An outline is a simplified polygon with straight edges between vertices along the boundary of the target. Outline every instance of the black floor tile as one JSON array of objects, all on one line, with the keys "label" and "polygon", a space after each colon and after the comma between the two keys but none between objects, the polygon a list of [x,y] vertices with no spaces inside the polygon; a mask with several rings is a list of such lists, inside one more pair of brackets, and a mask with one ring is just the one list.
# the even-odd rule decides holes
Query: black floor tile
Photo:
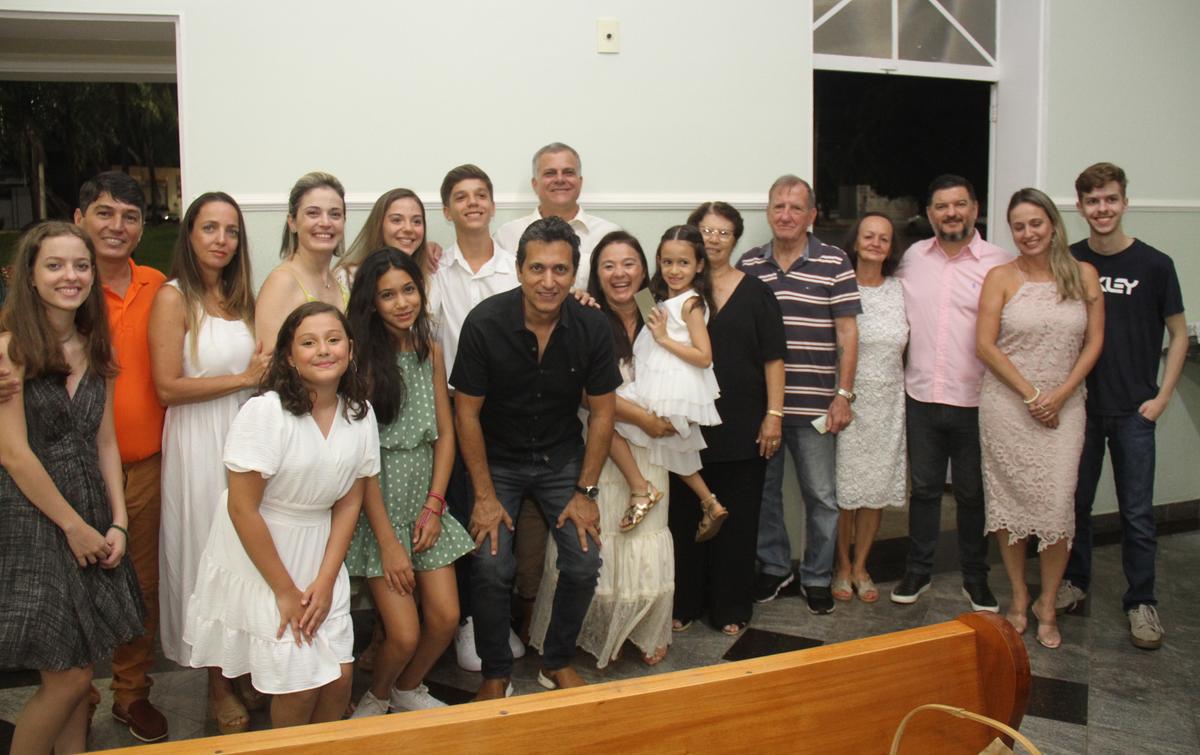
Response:
[{"label": "black floor tile", "polygon": [[1088,685],[1081,683],[1034,675],[1032,679],[1030,698],[1027,715],[1086,726],[1088,721]]},{"label": "black floor tile", "polygon": [[473,701],[475,693],[452,686],[427,679],[426,684],[431,694],[436,698],[450,705],[456,705]]},{"label": "black floor tile", "polygon": [[824,641],[815,639],[752,628],[748,628],[721,658],[727,661],[736,661],[805,649],[822,645]]}]

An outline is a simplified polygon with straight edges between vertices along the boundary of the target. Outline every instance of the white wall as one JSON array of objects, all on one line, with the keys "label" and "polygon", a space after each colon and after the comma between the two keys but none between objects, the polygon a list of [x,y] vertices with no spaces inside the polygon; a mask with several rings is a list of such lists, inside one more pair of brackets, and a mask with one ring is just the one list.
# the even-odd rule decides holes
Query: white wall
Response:
[{"label": "white wall", "polygon": [[[765,190],[780,172],[812,173],[810,3],[779,0],[734,6],[713,0],[673,2],[522,0],[518,2],[417,3],[341,2],[232,2],[228,0],[0,0],[0,11],[175,15],[179,18],[178,55],[184,189],[188,199],[213,188],[229,191],[244,204],[259,281],[275,262],[286,194],[295,179],[311,169],[327,170],[343,180],[351,199],[351,231],[357,230],[371,201],[386,189],[405,185],[432,199],[449,167],[473,161],[490,173],[506,217],[532,202],[529,160],[535,149],[551,140],[565,141],[582,152],[588,208],[628,226],[648,244],[691,205],[705,199],[765,201]],[[604,16],[620,21],[621,53],[597,55],[595,21]],[[431,217],[431,237],[444,243],[451,237],[448,227]]]},{"label": "white wall", "polygon": [[[1172,256],[1180,278],[1189,320],[1200,320],[1200,165],[1195,139],[1200,110],[1195,77],[1200,68],[1200,49],[1193,38],[1200,27],[1200,4],[1192,0],[1056,0],[1048,5],[1046,129],[1043,185],[1064,211],[1072,240],[1086,236],[1087,226],[1073,211],[1075,178],[1084,167],[1101,160],[1113,161],[1127,170],[1131,206],[1124,223],[1129,232]],[[1159,422],[1155,503],[1200,499],[1200,472],[1195,464],[1200,443],[1200,364],[1188,363],[1171,405]],[[1096,501],[1096,512],[1116,511],[1110,471],[1107,467]]]}]

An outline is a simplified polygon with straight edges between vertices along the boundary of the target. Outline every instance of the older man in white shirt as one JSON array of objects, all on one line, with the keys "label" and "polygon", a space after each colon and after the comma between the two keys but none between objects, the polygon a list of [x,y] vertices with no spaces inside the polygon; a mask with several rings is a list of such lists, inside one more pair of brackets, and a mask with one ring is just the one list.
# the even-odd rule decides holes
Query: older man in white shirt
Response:
[{"label": "older man in white shirt", "polygon": [[495,240],[504,249],[515,250],[522,233],[534,222],[543,217],[556,216],[567,221],[580,239],[580,260],[575,279],[575,289],[586,289],[591,253],[599,241],[608,233],[621,228],[616,224],[585,212],[578,203],[583,183],[580,157],[576,150],[562,142],[554,142],[539,149],[533,156],[531,185],[539,200],[539,206],[529,214],[504,224],[495,234]]}]

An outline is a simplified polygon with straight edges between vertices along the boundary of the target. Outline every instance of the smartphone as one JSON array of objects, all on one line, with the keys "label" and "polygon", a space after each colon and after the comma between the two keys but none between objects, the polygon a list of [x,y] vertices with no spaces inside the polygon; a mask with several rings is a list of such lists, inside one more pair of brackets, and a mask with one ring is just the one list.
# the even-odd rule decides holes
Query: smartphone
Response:
[{"label": "smartphone", "polygon": [[650,313],[654,310],[657,305],[649,288],[643,288],[635,293],[634,298],[640,313],[644,321],[648,320]]}]

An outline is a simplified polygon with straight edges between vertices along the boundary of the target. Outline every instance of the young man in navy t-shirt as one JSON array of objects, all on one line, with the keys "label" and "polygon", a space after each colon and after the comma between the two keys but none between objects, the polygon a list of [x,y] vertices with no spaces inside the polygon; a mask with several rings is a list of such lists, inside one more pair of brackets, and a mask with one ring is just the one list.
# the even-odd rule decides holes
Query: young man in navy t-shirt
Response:
[{"label": "young man in navy t-shirt", "polygon": [[[1073,256],[1097,268],[1105,298],[1104,351],[1087,379],[1087,421],[1076,495],[1076,527],[1074,543],[1056,605],[1068,610],[1085,597],[1090,585],[1092,537],[1091,510],[1103,462],[1106,440],[1112,453],[1112,464],[1122,526],[1122,559],[1128,586],[1122,605],[1129,619],[1131,640],[1136,647],[1154,650],[1162,645],[1163,630],[1157,614],[1155,592],[1156,525],[1152,508],[1155,467],[1155,428],[1181,376],[1188,343],[1181,291],[1172,258],[1124,232],[1120,221],[1128,206],[1125,171],[1110,163],[1098,163],[1084,170],[1076,180],[1077,208],[1090,227],[1089,238],[1071,245]],[[1164,329],[1171,335],[1161,385],[1158,380]]]}]

